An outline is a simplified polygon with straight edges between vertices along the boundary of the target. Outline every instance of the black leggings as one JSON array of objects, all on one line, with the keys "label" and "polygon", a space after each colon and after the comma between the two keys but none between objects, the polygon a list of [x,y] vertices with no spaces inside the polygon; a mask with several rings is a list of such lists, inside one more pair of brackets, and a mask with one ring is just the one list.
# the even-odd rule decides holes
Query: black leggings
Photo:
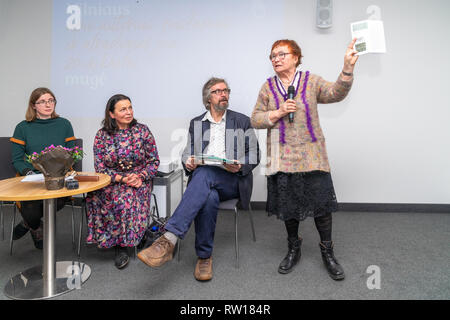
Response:
[{"label": "black leggings", "polygon": [[[331,241],[332,237],[332,217],[331,213],[327,213],[327,214],[314,218],[315,224],[320,236],[321,242],[327,241]],[[288,238],[293,239],[297,239],[298,237],[299,225],[299,221],[295,219],[285,220],[285,224],[288,235]]]},{"label": "black leggings", "polygon": [[[22,208],[20,209],[22,217],[25,222],[32,230],[37,230],[40,226],[40,221],[43,216],[43,200],[36,200],[34,201],[24,201],[20,202]],[[56,202],[57,211],[61,210],[64,206],[68,198],[58,198]]]}]

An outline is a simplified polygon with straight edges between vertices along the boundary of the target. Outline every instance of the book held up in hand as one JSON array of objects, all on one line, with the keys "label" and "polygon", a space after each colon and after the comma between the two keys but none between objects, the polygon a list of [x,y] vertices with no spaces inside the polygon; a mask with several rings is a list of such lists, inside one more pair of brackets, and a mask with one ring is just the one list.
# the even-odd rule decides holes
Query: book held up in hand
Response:
[{"label": "book held up in hand", "polygon": [[351,27],[352,39],[356,38],[355,49],[358,53],[356,54],[359,55],[370,53],[386,53],[386,48],[384,30],[383,21],[377,20],[365,20],[363,21],[351,23]]}]

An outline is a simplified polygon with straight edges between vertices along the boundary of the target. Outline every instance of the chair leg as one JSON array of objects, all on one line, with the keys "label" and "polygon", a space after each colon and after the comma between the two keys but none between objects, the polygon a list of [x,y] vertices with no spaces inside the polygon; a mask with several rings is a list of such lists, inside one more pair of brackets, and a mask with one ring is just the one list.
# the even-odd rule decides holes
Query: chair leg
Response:
[{"label": "chair leg", "polygon": [[153,193],[151,193],[151,196],[153,196],[156,210],[157,215],[158,219],[160,218],[158,205],[157,202],[156,195]]},{"label": "chair leg", "polygon": [[13,213],[13,217],[11,225],[10,242],[10,255],[12,255],[13,247],[13,235],[15,223],[16,210],[16,206],[14,205]]},{"label": "chair leg", "polygon": [[80,221],[79,225],[78,242],[78,246],[77,253],[78,259],[80,258],[81,248],[82,229],[84,217],[85,213],[87,216],[86,199],[86,198],[84,194],[83,195],[83,199],[82,204],[80,210]]},{"label": "chair leg", "polygon": [[72,246],[75,251],[75,229],[74,214],[75,216],[74,207],[74,199],[71,200],[72,204],[72,214],[71,221],[72,237]]},{"label": "chair leg", "polygon": [[238,211],[236,206],[235,209],[235,242],[236,260],[236,268],[239,268],[239,253],[238,236]]},{"label": "chair leg", "polygon": [[3,201],[0,201],[0,209],[1,213],[0,211],[1,216],[0,217],[0,221],[2,232],[2,242],[4,239],[4,218],[3,205]]},{"label": "chair leg", "polygon": [[256,242],[256,238],[254,226],[252,215],[252,210],[250,204],[249,205],[249,209],[248,211],[251,225],[253,238],[253,241]]}]

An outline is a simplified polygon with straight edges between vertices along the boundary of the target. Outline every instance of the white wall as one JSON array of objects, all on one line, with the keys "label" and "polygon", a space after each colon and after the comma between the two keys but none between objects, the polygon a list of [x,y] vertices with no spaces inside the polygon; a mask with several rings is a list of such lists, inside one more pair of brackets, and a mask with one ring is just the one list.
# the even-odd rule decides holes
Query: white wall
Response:
[{"label": "white wall", "polygon": [[51,20],[52,16],[51,1],[0,0],[0,94],[1,98],[0,129],[1,136],[11,136],[17,123],[23,120],[31,91],[37,87],[50,85]]},{"label": "white wall", "polygon": [[[450,70],[448,33],[450,22],[446,17],[450,8],[450,2],[443,0],[421,1],[396,0],[360,1],[344,0],[334,1],[333,28],[324,31],[315,28],[315,1],[288,1],[284,24],[285,32],[278,37],[295,39],[303,49],[303,68],[333,81],[342,67],[344,51],[350,39],[350,23],[367,18],[366,9],[371,4],[381,8],[381,17],[384,22],[388,53],[381,55],[367,55],[360,57],[355,72],[355,82],[349,96],[341,103],[319,106],[322,127],[326,136],[330,161],[337,195],[340,202],[401,203],[450,203],[450,147],[450,131],[446,125],[450,116],[447,78]],[[0,136],[10,136],[16,124],[23,119],[29,94],[37,86],[50,86],[51,34],[52,0],[0,0],[0,92],[1,102]],[[157,140],[161,156],[170,156],[178,142],[171,137],[176,129],[187,128],[189,119],[175,119],[170,122],[156,118],[143,119],[138,116],[139,120],[149,125]],[[76,135],[84,139],[88,155],[83,163],[85,170],[92,170],[92,141],[101,119],[71,118]],[[265,65],[248,65],[248,70],[242,70],[243,80],[253,82],[258,89],[265,79],[252,78],[252,70],[261,69],[267,70],[267,77],[271,75],[270,63],[267,58],[269,47],[266,52],[253,52],[256,58],[264,57]],[[253,201],[264,201],[266,197],[266,182],[261,170],[256,170]],[[257,90],[246,95],[232,97],[234,104],[245,105],[250,115],[257,95]],[[229,85],[236,87],[240,79],[231,79]],[[264,150],[264,132],[260,132],[260,141]],[[269,44],[277,39],[268,39]],[[202,111],[199,104],[197,114]]]}]

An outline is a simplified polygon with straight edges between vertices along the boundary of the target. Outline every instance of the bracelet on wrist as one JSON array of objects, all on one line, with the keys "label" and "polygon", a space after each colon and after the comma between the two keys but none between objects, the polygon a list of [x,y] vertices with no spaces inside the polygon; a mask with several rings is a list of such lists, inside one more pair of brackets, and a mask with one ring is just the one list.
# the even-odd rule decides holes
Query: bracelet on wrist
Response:
[{"label": "bracelet on wrist", "polygon": [[346,76],[353,76],[353,73],[349,73],[342,71],[342,74]]},{"label": "bracelet on wrist", "polygon": [[122,183],[123,177],[124,176],[120,176],[119,180],[116,182],[121,183]]}]

